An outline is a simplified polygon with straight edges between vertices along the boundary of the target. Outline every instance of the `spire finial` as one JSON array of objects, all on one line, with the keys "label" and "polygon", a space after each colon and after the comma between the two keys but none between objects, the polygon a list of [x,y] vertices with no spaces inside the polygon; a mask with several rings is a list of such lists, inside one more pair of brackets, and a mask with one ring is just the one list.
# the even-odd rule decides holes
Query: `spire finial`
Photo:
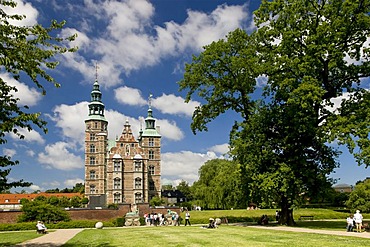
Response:
[{"label": "spire finial", "polygon": [[150,93],[148,100],[148,104],[150,109],[151,109],[152,99],[153,95],[151,94]]},{"label": "spire finial", "polygon": [[99,67],[97,61],[95,64],[95,73],[96,71],[95,75],[95,79],[97,82],[98,78],[98,71]]}]

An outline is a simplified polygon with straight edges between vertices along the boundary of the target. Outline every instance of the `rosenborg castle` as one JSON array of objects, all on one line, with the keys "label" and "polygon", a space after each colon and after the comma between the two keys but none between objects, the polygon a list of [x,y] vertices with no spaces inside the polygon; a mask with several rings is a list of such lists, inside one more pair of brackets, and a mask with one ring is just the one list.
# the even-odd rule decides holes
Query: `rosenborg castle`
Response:
[{"label": "rosenborg castle", "polygon": [[160,196],[161,190],[161,136],[155,120],[152,115],[151,101],[149,98],[149,107],[147,116],[145,120],[145,128],[140,130],[137,140],[133,135],[130,124],[128,120],[123,124],[122,133],[114,140],[108,140],[108,122],[104,115],[104,104],[102,101],[102,94],[96,79],[91,92],[91,100],[88,106],[89,114],[85,121],[85,196],[89,198],[90,203],[97,205],[104,205],[126,203],[133,205],[140,203],[147,203],[155,196]]}]

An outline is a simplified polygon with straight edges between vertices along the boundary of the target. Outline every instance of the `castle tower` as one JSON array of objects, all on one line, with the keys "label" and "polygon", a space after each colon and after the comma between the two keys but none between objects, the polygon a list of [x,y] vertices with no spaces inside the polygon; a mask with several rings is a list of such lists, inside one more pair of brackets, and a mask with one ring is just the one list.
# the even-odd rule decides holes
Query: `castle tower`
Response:
[{"label": "castle tower", "polygon": [[149,100],[149,106],[147,118],[145,120],[145,129],[140,131],[139,142],[141,147],[142,147],[147,159],[148,179],[148,198],[149,202],[154,196],[161,196],[161,136],[159,133],[159,127],[156,127],[155,121],[156,121],[153,117],[151,106],[151,100],[152,95],[150,95]]},{"label": "castle tower", "polygon": [[106,184],[106,164],[107,150],[106,150],[108,138],[108,129],[107,131],[108,122],[105,118],[104,113],[104,105],[102,102],[102,96],[97,79],[96,79],[93,86],[93,90],[91,92],[91,100],[88,106],[89,112],[87,119],[85,121],[85,196],[89,198],[91,204],[101,205],[105,204]]}]

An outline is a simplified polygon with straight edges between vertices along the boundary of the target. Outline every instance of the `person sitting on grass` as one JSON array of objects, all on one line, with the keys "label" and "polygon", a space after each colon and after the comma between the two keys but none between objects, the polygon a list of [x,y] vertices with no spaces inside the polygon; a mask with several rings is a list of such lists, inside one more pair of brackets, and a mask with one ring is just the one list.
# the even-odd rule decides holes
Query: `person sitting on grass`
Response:
[{"label": "person sitting on grass", "polygon": [[47,233],[47,229],[43,222],[42,221],[38,221],[36,226],[37,228],[37,233],[45,234]]}]

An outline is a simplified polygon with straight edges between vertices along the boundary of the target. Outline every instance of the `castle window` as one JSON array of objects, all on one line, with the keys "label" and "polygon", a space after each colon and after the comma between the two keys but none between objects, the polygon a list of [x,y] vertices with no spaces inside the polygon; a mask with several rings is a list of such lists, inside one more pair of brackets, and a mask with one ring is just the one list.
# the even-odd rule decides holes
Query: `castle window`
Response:
[{"label": "castle window", "polygon": [[118,161],[114,161],[114,171],[121,171],[121,163]]},{"label": "castle window", "polygon": [[139,161],[135,161],[135,171],[141,171],[141,162]]},{"label": "castle window", "polygon": [[120,189],[121,187],[121,180],[119,178],[115,178],[114,181],[114,189]]},{"label": "castle window", "polygon": [[96,145],[92,144],[90,146],[90,153],[95,153],[95,146]]},{"label": "castle window", "polygon": [[141,203],[142,201],[142,194],[140,193],[135,193],[135,203]]},{"label": "castle window", "polygon": [[142,185],[141,180],[141,178],[136,178],[135,181],[135,189],[141,189]]},{"label": "castle window", "polygon": [[127,144],[125,148],[126,150],[126,156],[129,156],[130,154],[130,146]]},{"label": "castle window", "polygon": [[96,160],[95,157],[90,157],[89,160],[90,160],[89,163],[91,165],[95,165],[96,164]]},{"label": "castle window", "polygon": [[95,129],[99,128],[98,127],[98,122],[94,122],[95,126]]},{"label": "castle window", "polygon": [[149,158],[150,160],[154,159],[154,151],[153,150],[149,150]]},{"label": "castle window", "polygon": [[148,171],[149,175],[154,175],[155,173],[155,169],[154,165],[150,165],[148,168]]},{"label": "castle window", "polygon": [[154,181],[149,181],[149,190],[155,190],[155,186]]},{"label": "castle window", "polygon": [[152,147],[154,146],[154,138],[149,138],[149,146]]},{"label": "castle window", "polygon": [[96,172],[94,171],[90,171],[90,179],[95,179],[96,177]]},{"label": "castle window", "polygon": [[96,193],[96,189],[95,185],[90,185],[90,194],[95,194]]},{"label": "castle window", "polygon": [[114,196],[114,203],[120,203],[121,202],[120,198],[121,200],[121,194],[117,193],[115,193]]},{"label": "castle window", "polygon": [[90,136],[90,141],[94,141],[96,137],[95,133],[91,133]]}]

